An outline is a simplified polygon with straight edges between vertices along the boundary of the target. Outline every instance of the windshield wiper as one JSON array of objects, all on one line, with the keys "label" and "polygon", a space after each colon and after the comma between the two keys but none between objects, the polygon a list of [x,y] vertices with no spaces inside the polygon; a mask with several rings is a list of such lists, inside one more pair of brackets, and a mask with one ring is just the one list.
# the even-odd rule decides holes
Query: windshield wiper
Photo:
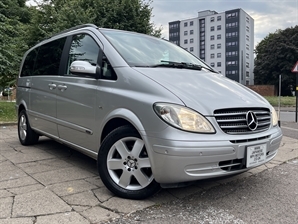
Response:
[{"label": "windshield wiper", "polygon": [[[217,73],[216,71],[208,67],[196,64],[183,62],[178,62],[162,60],[160,61],[163,63],[152,66],[154,67],[169,67],[182,68],[198,70],[202,70],[203,68],[207,70],[212,72]],[[164,64],[164,63],[168,63],[169,64]]]},{"label": "windshield wiper", "polygon": [[180,68],[193,69],[197,70],[201,70],[202,68],[202,66],[190,63],[182,62],[177,62],[161,60],[160,62],[162,63],[151,66],[149,67],[165,67]]},{"label": "windshield wiper", "polygon": [[217,73],[216,71],[208,67],[196,64],[183,62],[178,62],[162,60],[159,62],[161,62],[160,64],[156,64],[147,66],[135,66],[138,67],[162,67],[177,68],[181,68],[199,70],[205,69],[212,72]]}]

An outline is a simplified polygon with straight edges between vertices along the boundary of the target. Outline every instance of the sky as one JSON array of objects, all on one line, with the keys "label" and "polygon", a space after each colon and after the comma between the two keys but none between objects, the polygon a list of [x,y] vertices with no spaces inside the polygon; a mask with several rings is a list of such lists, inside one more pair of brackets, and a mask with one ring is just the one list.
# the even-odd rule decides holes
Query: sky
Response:
[{"label": "sky", "polygon": [[197,17],[199,11],[209,10],[213,10],[219,13],[233,9],[241,8],[254,19],[254,42],[255,46],[270,33],[273,33],[280,28],[281,30],[298,25],[298,0],[154,0],[151,4],[153,8],[152,13],[153,15],[152,22],[158,27],[162,26],[162,37],[168,39],[168,22],[172,21],[188,19]]}]

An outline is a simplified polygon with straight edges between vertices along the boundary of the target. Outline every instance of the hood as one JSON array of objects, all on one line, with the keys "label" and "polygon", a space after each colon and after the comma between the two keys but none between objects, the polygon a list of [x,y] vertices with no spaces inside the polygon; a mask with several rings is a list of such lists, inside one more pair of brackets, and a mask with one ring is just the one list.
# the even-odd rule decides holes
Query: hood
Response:
[{"label": "hood", "polygon": [[223,76],[223,75],[210,72],[186,69],[168,68],[146,68],[138,67],[134,69],[158,83],[166,88],[178,97],[186,106],[195,110],[206,116],[207,115],[213,115],[213,111],[217,109],[229,108],[252,107],[264,107],[268,108],[270,105],[265,99],[253,91],[238,83]]}]

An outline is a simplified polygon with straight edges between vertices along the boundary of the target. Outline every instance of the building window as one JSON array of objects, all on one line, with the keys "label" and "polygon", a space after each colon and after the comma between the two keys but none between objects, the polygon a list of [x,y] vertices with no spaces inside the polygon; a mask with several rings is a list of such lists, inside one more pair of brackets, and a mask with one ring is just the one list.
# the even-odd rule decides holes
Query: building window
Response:
[{"label": "building window", "polygon": [[184,41],[184,44],[187,44],[188,42],[188,40],[186,38]]},{"label": "building window", "polygon": [[238,27],[238,22],[231,22],[233,23],[228,23],[226,24],[226,28],[231,28]]},{"label": "building window", "polygon": [[184,27],[187,27],[188,23],[186,22],[184,22]]},{"label": "building window", "polygon": [[209,65],[212,67],[216,66],[215,65],[215,63],[213,62]]},{"label": "building window", "polygon": [[194,39],[192,37],[190,40],[190,43],[193,43],[194,41]]},{"label": "building window", "polygon": [[217,30],[221,30],[221,25],[218,25],[217,28]]},{"label": "building window", "polygon": [[226,46],[227,45],[229,47],[234,47],[238,45],[238,41],[235,41],[231,42],[227,42]]},{"label": "building window", "polygon": [[193,52],[193,47],[190,47],[190,52]]},{"label": "building window", "polygon": [[227,57],[238,56],[238,51],[229,51],[231,52],[226,52],[226,55]]},{"label": "building window", "polygon": [[238,17],[238,12],[236,12],[232,13],[226,14],[226,18],[229,19],[233,18]]},{"label": "building window", "polygon": [[236,61],[228,61],[227,64],[227,66],[235,66],[239,63]]},{"label": "building window", "polygon": [[217,53],[217,58],[221,58],[221,53]]},{"label": "building window", "polygon": [[188,31],[184,31],[184,34],[185,36],[188,35]]},{"label": "building window", "polygon": [[221,34],[218,34],[217,37],[218,40],[221,39]]},{"label": "building window", "polygon": [[210,22],[214,22],[214,17],[211,17],[210,20]]},{"label": "building window", "polygon": [[211,53],[210,58],[214,58],[215,56],[216,55],[212,54]]},{"label": "building window", "polygon": [[246,53],[246,58],[249,59],[249,53]]},{"label": "building window", "polygon": [[221,43],[217,44],[217,49],[221,49],[221,44],[219,44]]},{"label": "building window", "polygon": [[191,35],[195,32],[193,30],[190,30],[190,35]]},{"label": "building window", "polygon": [[217,21],[221,21],[221,16],[217,16]]},{"label": "building window", "polygon": [[190,26],[193,26],[193,21],[190,21]]},{"label": "building window", "polygon": [[250,74],[249,75],[249,71],[246,71],[246,78],[249,78]]},{"label": "building window", "polygon": [[214,35],[212,35],[211,37],[210,35],[210,40],[214,40]]},{"label": "building window", "polygon": [[221,67],[221,62],[217,62],[217,67]]},{"label": "building window", "polygon": [[226,33],[226,38],[238,37],[236,36],[238,36],[238,32],[228,32],[230,33]]},{"label": "building window", "polygon": [[214,26],[211,26],[210,29],[210,31],[214,31]]},{"label": "building window", "polygon": [[215,47],[215,45],[213,43],[211,46],[210,44],[210,49],[214,49]]},{"label": "building window", "polygon": [[250,63],[246,62],[246,67],[249,68],[249,64]]}]

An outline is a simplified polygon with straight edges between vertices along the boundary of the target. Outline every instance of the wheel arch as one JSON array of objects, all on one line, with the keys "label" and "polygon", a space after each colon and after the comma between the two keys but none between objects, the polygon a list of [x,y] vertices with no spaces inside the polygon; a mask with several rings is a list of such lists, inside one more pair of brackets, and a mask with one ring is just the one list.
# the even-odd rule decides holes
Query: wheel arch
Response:
[{"label": "wheel arch", "polygon": [[122,126],[129,125],[138,131],[141,136],[145,134],[145,130],[142,123],[138,117],[131,111],[127,109],[118,109],[114,111],[105,119],[105,121],[101,134],[100,139],[100,144],[109,133],[117,128]]},{"label": "wheel arch", "polygon": [[26,101],[22,101],[22,103],[21,101],[19,105],[17,105],[17,115],[19,115],[22,110],[27,110],[27,106],[25,102]]}]

